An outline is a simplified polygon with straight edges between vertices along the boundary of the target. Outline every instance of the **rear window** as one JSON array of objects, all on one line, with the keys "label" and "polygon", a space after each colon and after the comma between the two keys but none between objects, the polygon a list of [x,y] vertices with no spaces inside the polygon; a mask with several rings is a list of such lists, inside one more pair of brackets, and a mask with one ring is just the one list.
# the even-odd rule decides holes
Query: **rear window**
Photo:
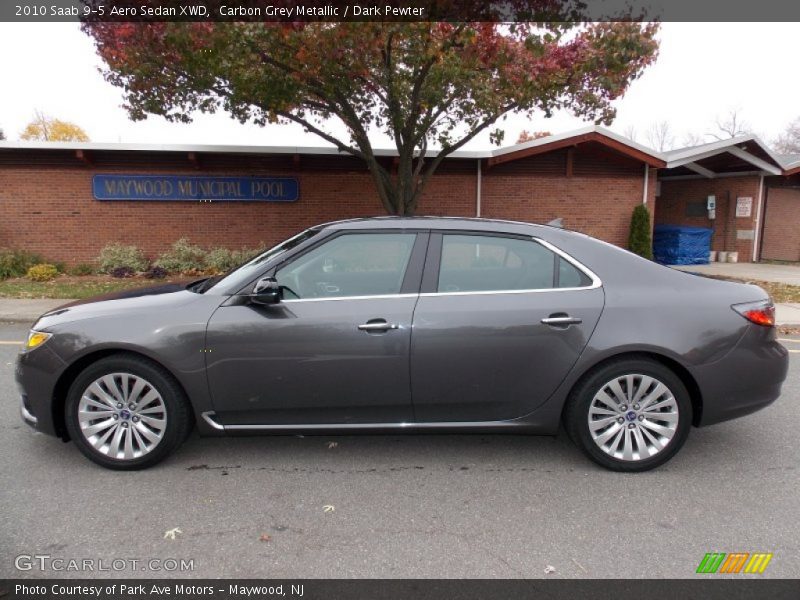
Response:
[{"label": "rear window", "polygon": [[444,234],[437,292],[443,293],[530,290],[581,287],[588,286],[591,282],[588,276],[562,257],[534,240],[499,236]]}]

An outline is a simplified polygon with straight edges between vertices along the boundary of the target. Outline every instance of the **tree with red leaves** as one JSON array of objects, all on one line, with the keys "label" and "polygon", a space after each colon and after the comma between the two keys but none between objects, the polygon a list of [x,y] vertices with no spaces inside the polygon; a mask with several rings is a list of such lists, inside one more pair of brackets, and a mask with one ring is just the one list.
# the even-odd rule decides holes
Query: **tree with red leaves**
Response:
[{"label": "tree with red leaves", "polygon": [[553,135],[548,131],[535,131],[531,133],[527,130],[522,130],[519,135],[517,139],[516,144],[520,144],[532,141]]},{"label": "tree with red leaves", "polygon": [[[477,20],[469,22],[350,22],[84,23],[83,29],[95,39],[98,53],[108,66],[105,79],[124,90],[128,112],[133,120],[156,114],[173,121],[190,122],[193,113],[224,110],[242,123],[297,123],[348,154],[365,161],[384,208],[389,214],[414,215],[423,189],[443,159],[487,129],[494,144],[502,142],[503,130],[491,128],[508,113],[541,111],[547,117],[560,109],[600,123],[609,123],[616,114],[611,104],[657,55],[656,24],[635,22],[578,23],[573,9],[560,11],[561,0],[530,0],[521,4],[546,7],[527,22],[501,24]],[[399,154],[393,162],[377,156],[369,136],[378,130],[391,136]],[[331,119],[339,119],[348,135],[332,134]]]}]

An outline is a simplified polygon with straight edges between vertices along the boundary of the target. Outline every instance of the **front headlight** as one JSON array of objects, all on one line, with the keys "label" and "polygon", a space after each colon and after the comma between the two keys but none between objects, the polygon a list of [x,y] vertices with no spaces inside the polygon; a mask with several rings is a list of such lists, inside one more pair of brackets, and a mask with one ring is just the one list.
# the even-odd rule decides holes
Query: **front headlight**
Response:
[{"label": "front headlight", "polygon": [[38,347],[43,344],[52,337],[51,333],[40,332],[33,330],[31,330],[28,335],[25,345],[25,350],[29,351]]}]

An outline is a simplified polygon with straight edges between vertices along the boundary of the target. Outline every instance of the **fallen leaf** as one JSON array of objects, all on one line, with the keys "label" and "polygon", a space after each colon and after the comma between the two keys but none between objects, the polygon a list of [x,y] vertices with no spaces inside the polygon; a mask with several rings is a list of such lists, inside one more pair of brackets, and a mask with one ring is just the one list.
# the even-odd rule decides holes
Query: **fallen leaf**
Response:
[{"label": "fallen leaf", "polygon": [[578,561],[573,558],[570,559],[584,572],[588,572],[587,571]]},{"label": "fallen leaf", "polygon": [[327,447],[330,449],[336,448],[338,446],[338,442],[332,441],[330,442],[328,442]]},{"label": "fallen leaf", "polygon": [[554,573],[556,570],[554,566],[548,565],[547,565],[544,570],[544,573],[547,574]]},{"label": "fallen leaf", "polygon": [[181,534],[183,533],[180,528],[177,528],[177,527],[172,529],[168,530],[164,533],[164,539],[176,540],[176,534]]},{"label": "fallen leaf", "polygon": [[335,511],[335,507],[332,505],[324,505],[323,507],[323,511],[326,513],[334,512]]},{"label": "fallen leaf", "polygon": [[262,542],[267,542],[271,541],[271,536],[267,534],[261,534],[260,538],[259,536],[259,541]]}]

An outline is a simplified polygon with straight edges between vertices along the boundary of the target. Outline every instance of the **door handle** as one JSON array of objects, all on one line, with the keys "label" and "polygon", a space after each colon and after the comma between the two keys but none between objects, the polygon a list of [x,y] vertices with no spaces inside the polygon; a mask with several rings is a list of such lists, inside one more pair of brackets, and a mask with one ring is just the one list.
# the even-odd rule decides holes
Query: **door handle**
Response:
[{"label": "door handle", "polygon": [[362,331],[371,332],[385,332],[391,330],[399,329],[399,325],[392,323],[388,323],[385,321],[371,321],[364,324],[358,325],[358,329]]},{"label": "door handle", "polygon": [[566,315],[564,316],[550,317],[542,319],[540,323],[553,326],[565,326],[573,324],[581,324],[583,319],[576,317],[571,317]]}]

